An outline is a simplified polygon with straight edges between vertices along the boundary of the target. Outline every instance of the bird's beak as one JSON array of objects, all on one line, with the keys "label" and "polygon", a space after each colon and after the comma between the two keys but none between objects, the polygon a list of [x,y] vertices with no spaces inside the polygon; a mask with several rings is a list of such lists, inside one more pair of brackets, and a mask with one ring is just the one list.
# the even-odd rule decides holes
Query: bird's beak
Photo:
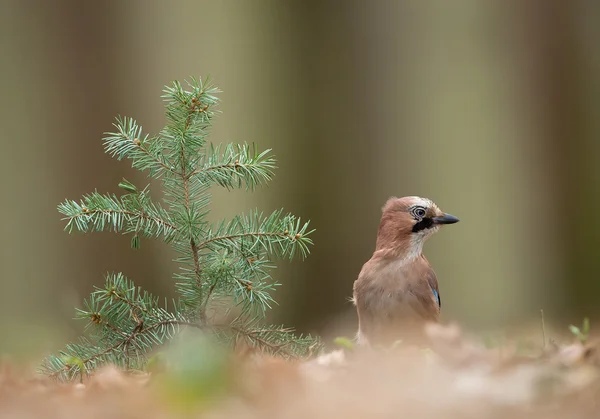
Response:
[{"label": "bird's beak", "polygon": [[442,216],[434,217],[432,219],[435,225],[436,224],[451,224],[459,222],[458,218],[452,215],[444,213]]}]

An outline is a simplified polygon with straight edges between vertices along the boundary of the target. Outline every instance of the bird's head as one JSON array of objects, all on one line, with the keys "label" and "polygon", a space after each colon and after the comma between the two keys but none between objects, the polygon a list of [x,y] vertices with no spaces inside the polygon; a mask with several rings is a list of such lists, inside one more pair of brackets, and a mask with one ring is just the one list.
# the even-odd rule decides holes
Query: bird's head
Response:
[{"label": "bird's head", "polygon": [[420,254],[425,240],[439,229],[443,224],[452,224],[458,222],[457,218],[440,210],[438,206],[429,199],[415,196],[409,196],[400,198],[391,197],[382,208],[383,213],[381,218],[377,240],[377,250],[392,249],[406,256],[416,256]]}]

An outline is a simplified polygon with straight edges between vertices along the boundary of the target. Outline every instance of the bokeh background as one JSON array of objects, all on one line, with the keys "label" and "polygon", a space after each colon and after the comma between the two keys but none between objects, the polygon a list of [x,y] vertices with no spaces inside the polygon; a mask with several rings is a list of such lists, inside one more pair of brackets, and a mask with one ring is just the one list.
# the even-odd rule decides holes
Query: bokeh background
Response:
[{"label": "bokeh background", "polygon": [[93,190],[115,192],[122,176],[143,185],[146,176],[131,170],[129,162],[118,162],[103,153],[101,139],[118,113],[136,118],[148,132],[157,132],[164,123],[161,89],[172,80],[209,75],[222,90],[221,114],[214,124],[212,142],[255,142],[261,148],[274,148],[279,167],[274,183],[255,193],[215,191],[214,220],[257,206],[267,211],[283,206],[313,223],[315,247],[306,262],[281,263],[276,275],[284,284],[276,295],[281,304],[272,317],[301,331],[330,336],[355,333],[356,318],[349,300],[358,271],[372,253],[382,204],[389,196],[418,195],[429,197],[462,221],[445,229],[426,244],[426,252],[440,279],[444,321],[455,320],[473,330],[512,327],[537,318],[543,308],[547,319],[562,326],[599,313],[600,287],[598,245],[600,238],[600,3],[589,1],[506,0],[402,1],[285,1],[281,0],[163,1],[0,0],[2,185],[0,270],[0,352],[52,351],[77,334],[79,326],[72,321],[73,309],[109,271],[120,271],[158,295],[173,296],[172,255],[165,244],[145,240],[139,252],[129,249],[129,238],[112,234],[66,235],[55,205]]}]

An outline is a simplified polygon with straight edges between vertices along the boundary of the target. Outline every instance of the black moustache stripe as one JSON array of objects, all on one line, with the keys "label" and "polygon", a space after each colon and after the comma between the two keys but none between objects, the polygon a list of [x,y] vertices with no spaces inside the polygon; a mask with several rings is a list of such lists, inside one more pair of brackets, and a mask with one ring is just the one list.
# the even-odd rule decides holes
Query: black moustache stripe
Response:
[{"label": "black moustache stripe", "polygon": [[412,229],[412,232],[417,232],[430,228],[434,225],[432,218],[423,218],[423,219],[415,224]]}]

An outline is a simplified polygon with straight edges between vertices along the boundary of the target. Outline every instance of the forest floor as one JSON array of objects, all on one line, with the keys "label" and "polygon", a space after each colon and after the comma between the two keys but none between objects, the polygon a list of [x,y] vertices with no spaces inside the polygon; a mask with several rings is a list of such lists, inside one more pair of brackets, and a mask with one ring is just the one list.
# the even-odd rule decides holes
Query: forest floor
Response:
[{"label": "forest floor", "polygon": [[520,355],[517,351],[490,349],[464,336],[456,326],[432,325],[427,329],[431,344],[428,350],[399,346],[390,351],[359,351],[348,349],[330,351],[308,362],[292,362],[249,352],[208,360],[206,351],[198,350],[199,358],[175,372],[169,370],[150,373],[124,373],[112,367],[101,368],[92,376],[81,377],[82,382],[58,383],[4,363],[0,371],[0,416],[8,418],[245,418],[436,418],[492,418],[529,419],[600,418],[600,347],[597,342],[577,339],[563,345],[549,344],[535,354]]}]

